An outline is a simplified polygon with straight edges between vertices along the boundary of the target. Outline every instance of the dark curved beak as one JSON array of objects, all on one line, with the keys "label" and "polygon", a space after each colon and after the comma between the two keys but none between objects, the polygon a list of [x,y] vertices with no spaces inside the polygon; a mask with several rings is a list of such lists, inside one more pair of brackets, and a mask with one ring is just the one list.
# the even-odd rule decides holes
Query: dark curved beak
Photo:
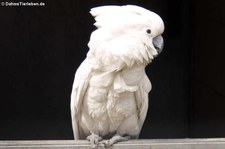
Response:
[{"label": "dark curved beak", "polygon": [[154,38],[153,39],[153,44],[159,55],[162,51],[164,46],[164,41],[162,36],[160,35]]}]

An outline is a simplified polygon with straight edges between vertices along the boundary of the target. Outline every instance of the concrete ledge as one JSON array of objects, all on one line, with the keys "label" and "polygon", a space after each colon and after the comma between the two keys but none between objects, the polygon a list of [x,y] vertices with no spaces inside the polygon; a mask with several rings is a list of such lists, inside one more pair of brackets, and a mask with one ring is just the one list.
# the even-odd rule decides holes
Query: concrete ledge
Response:
[{"label": "concrete ledge", "polygon": [[[141,140],[131,140],[126,142],[122,142],[114,145],[109,149],[225,149],[225,138],[221,138],[217,139],[163,139]],[[91,148],[89,142],[82,140],[77,141],[71,140],[54,140],[50,141],[0,141],[0,149],[17,149],[15,148],[24,149],[86,149]],[[104,146],[99,146],[98,149],[104,149]]]}]

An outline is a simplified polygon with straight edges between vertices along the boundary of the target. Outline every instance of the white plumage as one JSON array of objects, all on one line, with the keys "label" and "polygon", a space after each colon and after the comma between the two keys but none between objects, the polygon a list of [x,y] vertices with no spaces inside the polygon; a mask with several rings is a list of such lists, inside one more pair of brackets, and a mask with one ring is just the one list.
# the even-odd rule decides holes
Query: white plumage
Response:
[{"label": "white plumage", "polygon": [[163,40],[161,36],[164,30],[164,25],[162,19],[156,14],[139,6],[129,5],[124,6],[105,6],[93,8],[90,12],[96,21],[95,25],[97,28],[91,35],[88,45],[90,49],[85,60],[81,64],[76,73],[71,96],[71,112],[74,135],[75,139],[88,139],[94,147],[103,139],[110,139],[107,141],[102,142],[109,146],[119,141],[123,141],[132,138],[138,138],[141,129],[147,113],[148,105],[148,94],[151,89],[151,84],[145,72],[145,68],[161,50],[163,46]]}]

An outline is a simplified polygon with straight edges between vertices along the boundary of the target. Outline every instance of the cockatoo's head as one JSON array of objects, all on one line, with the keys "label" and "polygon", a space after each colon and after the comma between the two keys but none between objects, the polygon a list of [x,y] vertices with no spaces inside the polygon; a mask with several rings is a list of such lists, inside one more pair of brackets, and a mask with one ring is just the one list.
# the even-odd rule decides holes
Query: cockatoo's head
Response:
[{"label": "cockatoo's head", "polygon": [[92,33],[90,41],[88,45],[92,51],[92,53],[99,54],[101,55],[102,52],[109,52],[113,55],[121,55],[122,58],[129,57],[131,60],[136,59],[135,62],[142,63],[149,63],[157,55],[162,51],[163,47],[163,39],[161,35],[164,30],[164,24],[160,16],[153,12],[138,6],[130,5],[123,6],[104,6],[98,7],[91,9],[90,13],[94,16],[96,21],[94,25],[98,28]]}]

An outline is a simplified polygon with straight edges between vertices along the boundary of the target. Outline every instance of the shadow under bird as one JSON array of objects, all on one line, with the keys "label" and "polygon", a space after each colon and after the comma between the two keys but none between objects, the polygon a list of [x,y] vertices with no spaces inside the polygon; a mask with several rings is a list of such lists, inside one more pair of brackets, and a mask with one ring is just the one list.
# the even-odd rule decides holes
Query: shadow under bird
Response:
[{"label": "shadow under bird", "polygon": [[102,6],[91,9],[90,13],[95,19],[95,26],[98,28],[92,33],[88,44],[89,48],[86,58],[79,67],[76,72],[71,97],[71,109],[72,123],[75,140],[86,139],[90,141],[92,147],[96,147],[100,142],[106,146],[110,146],[119,141],[125,141],[129,139],[137,139],[139,135],[147,114],[148,106],[148,94],[151,89],[151,84],[145,72],[145,67],[162,51],[163,45],[163,39],[161,35],[164,30],[164,24],[161,18],[155,13],[139,6],[129,5],[123,6]]}]

